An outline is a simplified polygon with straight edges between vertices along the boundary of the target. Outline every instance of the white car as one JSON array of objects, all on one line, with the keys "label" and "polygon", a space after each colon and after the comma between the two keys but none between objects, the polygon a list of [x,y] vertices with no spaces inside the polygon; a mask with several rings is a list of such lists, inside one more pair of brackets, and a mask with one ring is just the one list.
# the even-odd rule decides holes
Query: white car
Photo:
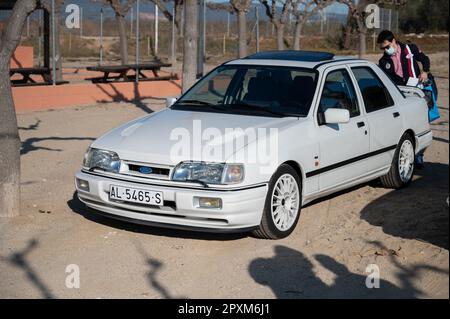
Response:
[{"label": "white car", "polygon": [[365,60],[338,58],[328,53],[297,51],[260,52],[259,53],[222,64],[205,76],[178,99],[168,99],[166,109],[140,118],[114,129],[93,142],[85,156],[82,169],[76,173],[75,183],[79,199],[99,213],[125,221],[167,227],[222,232],[239,232],[252,231],[258,237],[276,239],[288,236],[295,228],[303,205],[326,195],[378,178],[385,187],[402,188],[411,182],[415,166],[415,155],[432,144],[432,134],[428,121],[428,106],[420,90],[396,86],[378,66]]}]

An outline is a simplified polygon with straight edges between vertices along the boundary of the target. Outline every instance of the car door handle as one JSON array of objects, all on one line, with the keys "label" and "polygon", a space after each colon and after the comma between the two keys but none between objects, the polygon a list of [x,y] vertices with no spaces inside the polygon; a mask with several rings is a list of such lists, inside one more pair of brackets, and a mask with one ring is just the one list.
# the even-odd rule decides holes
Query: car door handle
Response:
[{"label": "car door handle", "polygon": [[400,113],[398,112],[394,112],[393,115],[394,118],[400,117]]},{"label": "car door handle", "polygon": [[365,125],[365,123],[363,122],[358,122],[357,124],[358,128],[364,127]]}]

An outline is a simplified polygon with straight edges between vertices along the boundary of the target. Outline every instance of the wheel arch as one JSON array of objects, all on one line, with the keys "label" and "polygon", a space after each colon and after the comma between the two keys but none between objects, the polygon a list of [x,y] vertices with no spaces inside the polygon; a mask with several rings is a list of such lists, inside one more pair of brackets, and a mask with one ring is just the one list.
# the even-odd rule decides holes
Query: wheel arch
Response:
[{"label": "wheel arch", "polygon": [[304,186],[305,180],[304,172],[300,164],[297,162],[293,160],[289,160],[284,162],[281,164],[285,164],[291,166],[298,174],[301,180],[302,194],[303,197]]},{"label": "wheel arch", "polygon": [[[414,144],[414,150],[416,150],[417,141],[416,138],[414,131],[410,128],[408,129],[404,132],[402,136],[406,134],[408,134],[411,138]],[[401,137],[400,138],[401,140]]]}]

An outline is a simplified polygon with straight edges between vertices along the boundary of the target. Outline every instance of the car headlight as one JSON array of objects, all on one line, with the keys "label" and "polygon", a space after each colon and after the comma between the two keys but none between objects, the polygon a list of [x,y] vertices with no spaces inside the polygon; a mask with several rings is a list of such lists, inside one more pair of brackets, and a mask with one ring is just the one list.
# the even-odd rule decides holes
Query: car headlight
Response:
[{"label": "car headlight", "polygon": [[110,151],[93,148],[89,148],[88,152],[85,155],[83,163],[83,166],[89,169],[94,169],[98,168],[109,172],[113,172],[118,173],[120,169],[120,159],[117,153]]},{"label": "car headlight", "polygon": [[212,184],[233,184],[242,182],[244,175],[244,168],[242,164],[209,163],[201,162],[194,162],[191,161],[187,162],[182,162],[175,167],[172,177],[172,180],[177,181],[197,181]]}]

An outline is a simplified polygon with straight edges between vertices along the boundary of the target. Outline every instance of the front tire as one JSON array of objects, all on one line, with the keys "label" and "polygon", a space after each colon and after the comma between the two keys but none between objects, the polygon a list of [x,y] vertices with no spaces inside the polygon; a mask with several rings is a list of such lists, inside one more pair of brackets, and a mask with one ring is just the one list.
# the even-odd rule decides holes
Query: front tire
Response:
[{"label": "front tire", "polygon": [[415,150],[413,138],[409,134],[405,133],[402,137],[399,143],[395,152],[394,157],[389,173],[380,179],[383,186],[387,188],[399,189],[408,186],[411,182],[414,174],[415,168]]},{"label": "front tire", "polygon": [[265,202],[264,210],[259,228],[252,233],[257,237],[267,239],[279,239],[284,238],[290,235],[297,225],[301,210],[302,196],[301,179],[297,172],[290,166],[286,164],[282,164],[273,175],[269,183],[269,187]]}]

